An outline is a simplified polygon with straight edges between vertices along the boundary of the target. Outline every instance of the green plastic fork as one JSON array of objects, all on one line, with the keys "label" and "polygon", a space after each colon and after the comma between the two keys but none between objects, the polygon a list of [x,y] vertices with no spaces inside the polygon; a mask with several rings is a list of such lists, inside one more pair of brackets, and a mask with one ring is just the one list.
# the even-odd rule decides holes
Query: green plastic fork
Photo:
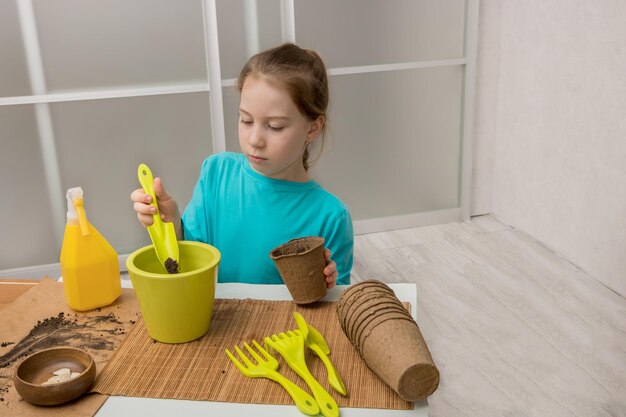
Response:
[{"label": "green plastic fork", "polygon": [[303,413],[309,415],[319,415],[320,409],[314,398],[309,394],[284,376],[277,372],[279,365],[278,361],[254,340],[252,342],[255,347],[263,356],[258,355],[246,342],[244,346],[253,358],[257,361],[256,365],[235,345],[236,352],[244,363],[243,365],[228,349],[224,351],[237,368],[246,376],[250,378],[267,378],[280,384],[286,390],[293,400],[298,409]]},{"label": "green plastic fork", "polygon": [[304,338],[301,333],[297,334],[292,331],[284,332],[264,338],[265,343],[270,347],[280,353],[287,363],[307,384],[311,390],[320,408],[322,414],[326,417],[339,417],[339,408],[336,402],[333,398],[319,383],[310,372],[305,361]]}]

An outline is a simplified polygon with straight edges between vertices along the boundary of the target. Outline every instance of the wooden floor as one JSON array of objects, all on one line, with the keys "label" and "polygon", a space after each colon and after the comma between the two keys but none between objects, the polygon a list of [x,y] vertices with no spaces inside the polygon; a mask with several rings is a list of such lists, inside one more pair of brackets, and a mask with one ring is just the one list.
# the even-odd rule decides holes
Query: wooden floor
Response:
[{"label": "wooden floor", "polygon": [[357,236],[355,240],[355,258],[353,282],[377,278],[386,282],[414,282],[418,287],[418,323],[441,374],[441,382],[437,391],[429,397],[430,417],[477,416],[540,416],[544,417],[571,416],[589,417],[600,416],[626,417],[626,300],[572,264],[522,232],[507,226],[490,216],[480,216],[467,223],[454,223]]}]

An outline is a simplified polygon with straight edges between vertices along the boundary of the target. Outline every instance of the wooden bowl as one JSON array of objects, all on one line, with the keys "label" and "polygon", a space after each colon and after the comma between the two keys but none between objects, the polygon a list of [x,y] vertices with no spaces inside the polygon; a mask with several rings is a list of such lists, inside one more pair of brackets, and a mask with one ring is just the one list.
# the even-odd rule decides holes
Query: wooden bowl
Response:
[{"label": "wooden bowl", "polygon": [[[36,352],[25,359],[18,365],[13,378],[16,389],[23,399],[32,404],[48,406],[61,404],[77,398],[86,392],[94,382],[96,374],[96,367],[93,358],[86,352],[80,349],[71,347],[56,347]],[[74,378],[61,382],[46,385],[41,385],[54,375],[54,372],[66,367],[72,371],[80,374]]]}]

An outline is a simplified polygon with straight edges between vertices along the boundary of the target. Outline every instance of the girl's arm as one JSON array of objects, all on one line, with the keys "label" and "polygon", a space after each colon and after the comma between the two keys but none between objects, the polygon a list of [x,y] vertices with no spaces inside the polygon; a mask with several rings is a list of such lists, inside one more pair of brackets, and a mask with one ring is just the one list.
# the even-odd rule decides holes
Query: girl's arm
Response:
[{"label": "girl's arm", "polygon": [[[335,265],[337,275],[336,280],[336,284],[341,285],[350,285],[350,274],[353,263],[353,248],[354,236],[351,216],[346,208],[337,218],[332,229],[330,234],[326,238],[326,247],[331,252],[332,260]],[[327,266],[325,270],[330,267],[329,258],[327,258]]]}]

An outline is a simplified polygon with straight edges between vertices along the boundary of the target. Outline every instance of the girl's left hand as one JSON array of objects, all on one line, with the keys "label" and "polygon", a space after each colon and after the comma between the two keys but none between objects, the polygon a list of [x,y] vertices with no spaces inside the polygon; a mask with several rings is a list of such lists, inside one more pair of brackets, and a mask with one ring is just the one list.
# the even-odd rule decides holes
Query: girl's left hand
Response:
[{"label": "girl's left hand", "polygon": [[326,279],[327,288],[331,288],[335,286],[338,275],[336,263],[331,259],[331,251],[326,248],[324,254],[326,261],[326,266],[323,271]]}]

